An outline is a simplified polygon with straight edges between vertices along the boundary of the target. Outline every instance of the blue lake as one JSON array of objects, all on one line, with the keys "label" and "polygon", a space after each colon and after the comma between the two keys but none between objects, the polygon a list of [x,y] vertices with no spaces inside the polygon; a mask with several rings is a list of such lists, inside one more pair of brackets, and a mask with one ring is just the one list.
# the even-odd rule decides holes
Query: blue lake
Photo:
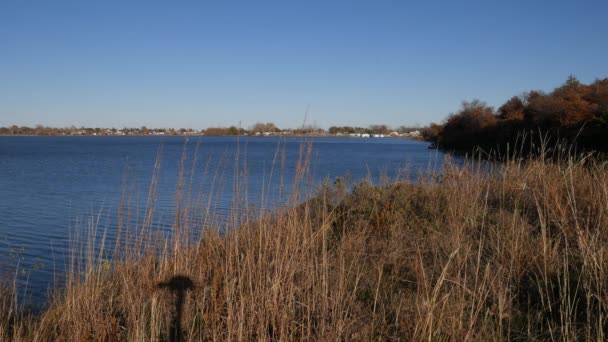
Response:
[{"label": "blue lake", "polygon": [[43,303],[56,278],[62,277],[70,250],[70,237],[93,218],[96,228],[105,231],[109,246],[116,237],[118,207],[132,207],[128,220],[135,225],[143,220],[142,209],[149,205],[150,184],[155,178],[154,225],[159,231],[169,231],[175,216],[176,196],[181,171],[183,182],[181,189],[182,202],[192,199],[188,204],[195,210],[210,210],[219,222],[236,208],[263,210],[283,205],[290,196],[297,178],[298,164],[309,157],[308,173],[295,188],[311,193],[326,180],[332,181],[338,176],[346,176],[353,182],[368,179],[376,183],[384,179],[414,181],[422,173],[430,172],[442,164],[445,156],[440,152],[427,149],[428,143],[398,139],[329,138],[303,139],[298,138],[214,137],[191,137],[187,143],[184,137],[0,137],[0,273],[4,277],[17,277],[21,297],[35,307]]}]

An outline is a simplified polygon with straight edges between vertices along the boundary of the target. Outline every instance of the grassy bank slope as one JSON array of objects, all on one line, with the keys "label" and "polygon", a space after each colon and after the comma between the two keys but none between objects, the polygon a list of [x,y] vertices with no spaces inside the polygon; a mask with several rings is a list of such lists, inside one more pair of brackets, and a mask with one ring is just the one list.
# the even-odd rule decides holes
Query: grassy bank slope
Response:
[{"label": "grassy bank slope", "polygon": [[158,284],[178,274],[192,281],[193,288],[184,290],[181,334],[184,340],[434,340],[604,340],[608,299],[608,170],[606,165],[587,161],[548,163],[538,160],[522,164],[510,161],[491,174],[470,168],[449,167],[442,177],[429,178],[416,185],[396,184],[380,187],[363,184],[346,193],[339,185],[321,190],[316,198],[300,206],[284,210],[221,235],[210,230],[194,243],[182,237],[169,241],[151,239],[138,256],[126,254],[118,263],[91,262],[82,281],[73,279],[42,314],[34,318],[6,316],[0,325],[5,340],[131,340],[135,341],[170,340],[177,296]]}]

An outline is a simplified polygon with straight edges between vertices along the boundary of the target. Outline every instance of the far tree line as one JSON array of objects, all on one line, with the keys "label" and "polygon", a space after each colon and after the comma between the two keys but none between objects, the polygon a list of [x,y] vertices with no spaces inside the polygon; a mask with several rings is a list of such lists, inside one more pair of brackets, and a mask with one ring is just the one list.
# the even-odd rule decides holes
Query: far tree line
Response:
[{"label": "far tree line", "polygon": [[199,130],[182,128],[178,129],[170,128],[150,128],[143,126],[136,128],[113,128],[69,127],[59,128],[37,125],[33,127],[12,125],[8,127],[0,127],[0,135],[30,135],[39,136],[84,135],[88,136],[93,135],[98,136],[121,135],[204,135],[208,136],[271,135],[338,135],[361,134],[382,134],[387,135],[394,132],[401,134],[421,130],[419,127],[413,127],[401,126],[397,128],[392,128],[386,125],[371,125],[367,127],[337,126],[331,126],[328,130],[312,125],[306,125],[296,128],[280,128],[276,124],[269,122],[264,123],[259,122],[246,129],[241,127],[234,126],[222,127],[211,127]]}]

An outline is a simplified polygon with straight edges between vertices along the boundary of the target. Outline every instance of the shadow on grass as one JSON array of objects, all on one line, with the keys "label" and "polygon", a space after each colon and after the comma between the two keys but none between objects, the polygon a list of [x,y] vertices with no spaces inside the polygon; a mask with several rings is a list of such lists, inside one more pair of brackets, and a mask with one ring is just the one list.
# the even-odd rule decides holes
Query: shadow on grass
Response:
[{"label": "shadow on grass", "polygon": [[158,288],[167,289],[175,295],[175,309],[171,324],[169,337],[169,341],[174,342],[182,342],[182,337],[181,322],[184,300],[186,291],[193,288],[194,284],[190,278],[185,276],[177,275],[168,280],[169,281],[158,283]]}]

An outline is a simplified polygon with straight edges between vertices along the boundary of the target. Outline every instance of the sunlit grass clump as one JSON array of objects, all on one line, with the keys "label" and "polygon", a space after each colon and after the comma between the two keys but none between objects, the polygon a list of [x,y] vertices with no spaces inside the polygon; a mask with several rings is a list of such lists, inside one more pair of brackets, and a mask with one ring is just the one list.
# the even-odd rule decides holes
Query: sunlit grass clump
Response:
[{"label": "sunlit grass clump", "polygon": [[[396,183],[379,186],[364,183],[348,186],[339,181],[318,190],[315,198],[274,211],[232,220],[239,225],[222,230],[198,228],[185,213],[176,222],[172,238],[160,238],[146,227],[130,227],[133,241],[118,245],[112,262],[90,253],[88,265],[69,278],[66,287],[55,295],[47,309],[35,317],[0,315],[0,327],[5,340],[65,340],[146,341],[169,340],[177,334],[185,340],[296,340],[349,341],[386,340],[479,340],[605,340],[608,304],[608,170],[606,164],[581,158],[546,162],[542,158],[525,162],[510,161],[488,170],[469,164],[459,167],[447,164],[441,175],[422,177],[417,184]],[[192,287],[175,290],[168,289],[169,279],[178,275],[192,282]],[[15,313],[9,292],[2,300],[3,311]],[[300,179],[305,179],[306,168],[302,166]]]}]

